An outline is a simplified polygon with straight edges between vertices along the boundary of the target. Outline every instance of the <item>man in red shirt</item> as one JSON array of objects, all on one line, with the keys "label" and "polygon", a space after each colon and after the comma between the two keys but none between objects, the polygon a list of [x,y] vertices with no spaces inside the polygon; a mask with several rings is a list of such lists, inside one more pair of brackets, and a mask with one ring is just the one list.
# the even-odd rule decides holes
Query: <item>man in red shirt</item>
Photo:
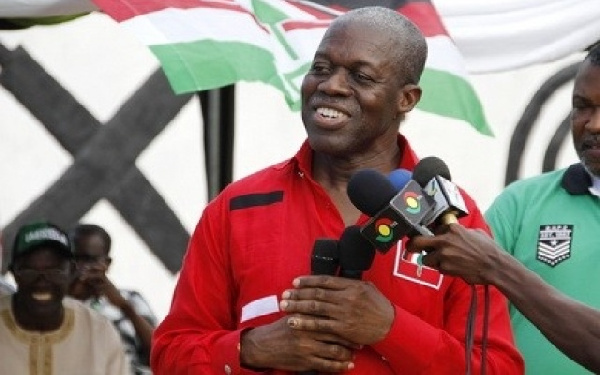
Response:
[{"label": "man in red shirt", "polygon": [[[355,171],[369,167],[385,173],[401,168],[412,170],[418,161],[405,138],[398,133],[401,122],[422,96],[418,84],[428,52],[424,37],[409,20],[391,9],[367,6],[338,17],[325,34],[302,84],[302,118],[309,138],[294,157],[231,184],[206,207],[189,244],[169,313],[154,333],[151,362],[155,374],[251,374],[259,371],[266,374],[319,373],[349,373],[357,375],[460,374],[470,369],[479,374],[484,350],[487,374],[522,374],[523,362],[513,343],[506,301],[498,291],[491,288],[487,337],[483,336],[484,304],[477,306],[473,350],[465,338],[473,290],[483,302],[483,289],[473,288],[460,279],[442,275],[435,270],[419,267],[406,253],[402,241],[387,253],[376,255],[371,268],[358,280],[332,276],[309,276],[312,246],[317,238],[339,238],[347,226],[364,223],[369,219],[352,204],[346,192],[348,181]],[[464,196],[470,214],[460,220],[462,225],[487,230],[485,222],[471,198]]]}]

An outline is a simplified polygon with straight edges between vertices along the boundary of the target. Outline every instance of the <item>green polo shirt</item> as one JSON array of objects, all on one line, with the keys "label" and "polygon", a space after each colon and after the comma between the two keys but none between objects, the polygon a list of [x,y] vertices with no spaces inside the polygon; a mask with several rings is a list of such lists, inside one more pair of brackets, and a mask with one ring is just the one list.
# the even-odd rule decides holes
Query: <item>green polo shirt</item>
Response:
[{"label": "green polo shirt", "polygon": [[[545,281],[572,298],[600,310],[600,198],[589,193],[591,179],[580,163],[567,168],[512,183],[497,197],[485,215],[498,243],[528,268],[541,276]],[[568,375],[591,374],[586,369],[571,360],[557,349],[512,305],[509,311],[517,344],[524,357],[527,375]]]}]

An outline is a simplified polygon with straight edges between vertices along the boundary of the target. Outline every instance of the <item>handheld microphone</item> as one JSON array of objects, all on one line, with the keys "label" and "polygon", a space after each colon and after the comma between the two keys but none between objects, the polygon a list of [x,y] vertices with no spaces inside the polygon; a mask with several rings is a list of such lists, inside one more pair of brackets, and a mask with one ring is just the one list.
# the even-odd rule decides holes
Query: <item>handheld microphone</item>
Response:
[{"label": "handheld microphone", "polygon": [[413,172],[413,179],[418,182],[426,194],[432,197],[435,201],[434,208],[424,219],[422,223],[427,226],[441,224],[457,223],[457,219],[468,214],[468,210],[461,194],[458,188],[451,180],[449,169],[445,162],[435,156],[431,156],[422,159],[416,166]]},{"label": "handheld microphone", "polygon": [[[339,248],[337,240],[326,238],[319,238],[315,240],[311,256],[311,275],[330,275],[334,276],[338,273],[339,263]],[[298,375],[317,375],[319,371],[313,370],[299,372]]]},{"label": "handheld microphone", "polygon": [[315,240],[311,257],[311,275],[336,275],[339,267],[339,254],[338,241],[333,239],[325,238],[319,238]]},{"label": "handheld microphone", "polygon": [[400,168],[390,172],[387,176],[393,187],[398,191],[405,187],[407,183],[411,180],[412,176],[411,172],[405,169]]},{"label": "handheld microphone", "polygon": [[339,241],[339,255],[340,271],[339,276],[352,279],[360,280],[362,277],[362,273],[370,268],[374,259],[375,251],[373,244],[362,235],[360,226],[356,225],[352,225],[347,227],[342,234]]},{"label": "handheld microphone", "polygon": [[409,180],[401,190],[397,192],[393,185],[384,175],[373,169],[364,169],[356,172],[350,179],[348,184],[347,193],[352,203],[362,212],[372,217],[361,229],[361,233],[373,244],[378,251],[385,253],[399,240],[404,236],[425,235],[432,235],[431,231],[421,224],[423,219],[433,208],[434,202],[432,197],[424,193],[420,185],[415,180]]}]

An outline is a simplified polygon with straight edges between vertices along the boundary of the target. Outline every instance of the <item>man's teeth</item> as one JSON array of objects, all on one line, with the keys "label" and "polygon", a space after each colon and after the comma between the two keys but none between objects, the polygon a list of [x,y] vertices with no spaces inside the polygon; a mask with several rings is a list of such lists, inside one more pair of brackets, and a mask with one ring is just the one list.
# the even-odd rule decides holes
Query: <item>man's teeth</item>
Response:
[{"label": "man's teeth", "polygon": [[316,112],[322,116],[330,118],[337,118],[343,116],[343,113],[340,112],[330,108],[318,108]]},{"label": "man's teeth", "polygon": [[33,293],[32,295],[33,299],[40,301],[47,301],[51,299],[53,294],[46,292],[42,293]]}]

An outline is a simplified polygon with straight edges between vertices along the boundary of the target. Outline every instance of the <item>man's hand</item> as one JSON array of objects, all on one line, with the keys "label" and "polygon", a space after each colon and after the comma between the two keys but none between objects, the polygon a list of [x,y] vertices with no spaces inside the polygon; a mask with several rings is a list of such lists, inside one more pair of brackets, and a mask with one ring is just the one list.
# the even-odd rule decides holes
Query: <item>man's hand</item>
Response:
[{"label": "man's hand", "polygon": [[288,323],[288,317],[284,317],[273,323],[246,331],[242,334],[240,359],[243,366],[252,369],[274,369],[292,371],[301,371],[314,370],[324,372],[340,372],[353,368],[352,357],[352,349],[358,349],[358,347],[334,335],[326,333],[312,332],[291,329]]},{"label": "man's hand", "polygon": [[452,224],[444,227],[434,236],[416,236],[406,244],[407,251],[419,252],[423,249],[427,249],[428,253],[422,259],[424,265],[437,269],[442,273],[460,277],[470,284],[489,284],[497,274],[496,267],[503,263],[499,260],[507,255],[494,241],[488,234],[481,230],[466,228],[458,224]]},{"label": "man's hand", "polygon": [[84,263],[79,266],[79,274],[78,278],[80,282],[84,283],[92,292],[94,296],[99,297],[104,295],[104,289],[106,288],[107,278],[106,276],[107,266],[104,262],[97,262],[93,263],[89,262],[90,263]]},{"label": "man's hand", "polygon": [[107,265],[102,262],[85,264],[81,269],[80,280],[85,283],[93,290],[93,294],[97,297],[103,296],[107,298],[110,303],[116,307],[122,310],[129,308],[129,303],[121,294],[118,289],[108,278],[106,274],[107,270]]},{"label": "man's hand", "polygon": [[394,308],[390,301],[369,282],[338,277],[318,275],[320,276],[303,276],[294,280],[295,289],[287,290],[283,293],[280,308],[287,313],[294,314],[287,319],[289,326],[295,330],[325,333],[331,334],[358,345],[370,345],[383,339],[388,333],[394,318]]}]

